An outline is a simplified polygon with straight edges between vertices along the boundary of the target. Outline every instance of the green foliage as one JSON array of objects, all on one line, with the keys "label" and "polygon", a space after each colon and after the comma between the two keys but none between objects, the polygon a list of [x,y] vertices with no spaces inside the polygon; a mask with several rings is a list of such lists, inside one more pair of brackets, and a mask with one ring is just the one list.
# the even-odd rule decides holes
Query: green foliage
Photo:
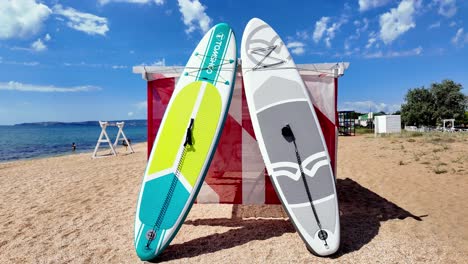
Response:
[{"label": "green foliage", "polygon": [[468,111],[465,111],[464,115],[456,120],[456,123],[461,125],[462,123],[464,126],[468,126]]},{"label": "green foliage", "polygon": [[409,90],[405,97],[405,104],[402,105],[401,112],[402,122],[407,125],[414,125],[419,126],[423,125],[430,126],[434,126],[438,123],[442,123],[442,119],[449,119],[454,118],[459,121],[464,119],[465,111],[468,101],[466,96],[460,91],[463,89],[462,85],[456,83],[451,80],[445,80],[440,83],[433,83],[429,89],[422,87]]},{"label": "green foliage", "polygon": [[355,133],[358,134],[369,134],[374,133],[373,129],[368,128],[364,127],[356,127],[355,129]]},{"label": "green foliage", "polygon": [[434,115],[435,111],[435,101],[433,96],[431,92],[423,87],[420,88],[410,89],[405,97],[405,103],[401,107],[401,114],[402,122],[407,125],[413,125],[417,126],[426,125],[435,125],[436,119]]},{"label": "green foliage", "polygon": [[445,80],[440,83],[433,83],[430,90],[434,97],[436,105],[435,115],[439,121],[443,119],[459,119],[464,116],[466,104],[466,97],[461,91],[463,88],[461,84],[456,83],[451,80]]}]

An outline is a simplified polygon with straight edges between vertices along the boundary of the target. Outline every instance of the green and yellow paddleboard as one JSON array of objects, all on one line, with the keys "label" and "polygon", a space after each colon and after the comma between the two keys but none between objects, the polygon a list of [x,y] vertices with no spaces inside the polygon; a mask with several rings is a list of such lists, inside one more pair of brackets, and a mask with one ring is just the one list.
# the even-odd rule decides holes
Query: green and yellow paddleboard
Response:
[{"label": "green and yellow paddleboard", "polygon": [[217,144],[228,111],[233,90],[236,67],[236,42],[234,34],[229,25],[222,23],[211,28],[202,39],[191,56],[182,75],[179,79],[160,125],[145,172],[138,200],[135,221],[135,235],[134,239],[136,251],[141,260],[150,260],[155,258],[166,248],[177,233],[188,213],[204,180]]}]

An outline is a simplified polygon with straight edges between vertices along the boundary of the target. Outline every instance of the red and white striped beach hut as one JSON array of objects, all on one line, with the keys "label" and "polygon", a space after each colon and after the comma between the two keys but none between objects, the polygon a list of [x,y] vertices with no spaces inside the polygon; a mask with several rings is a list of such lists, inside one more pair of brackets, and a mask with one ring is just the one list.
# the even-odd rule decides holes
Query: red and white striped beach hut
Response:
[{"label": "red and white striped beach hut", "polygon": [[[232,101],[223,131],[205,181],[197,198],[197,203],[251,204],[280,204],[265,168],[255,137],[251,123],[243,86],[242,72],[239,64]],[[337,130],[337,103],[338,79],[348,67],[350,63],[324,63],[320,64],[298,64],[297,66],[310,94],[325,137],[333,168],[336,176]],[[173,91],[178,78],[185,68],[181,66],[134,66],[132,72],[140,74],[147,81],[148,125],[148,156],[151,151],[155,137],[165,110]]]}]

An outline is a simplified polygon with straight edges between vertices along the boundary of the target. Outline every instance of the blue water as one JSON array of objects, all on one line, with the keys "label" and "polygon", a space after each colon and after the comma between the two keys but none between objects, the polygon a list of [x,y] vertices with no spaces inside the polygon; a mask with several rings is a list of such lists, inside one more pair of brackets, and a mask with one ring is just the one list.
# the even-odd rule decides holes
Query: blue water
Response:
[{"label": "blue water", "polygon": [[[101,130],[100,126],[96,125],[58,125],[48,126],[27,125],[23,126],[0,126],[0,162],[48,156],[55,156],[73,153],[71,146],[74,141],[77,147],[75,153],[89,151],[93,150],[99,137]],[[147,139],[147,126],[130,126],[124,127],[124,133],[131,141],[131,143],[145,142]],[[116,139],[118,127],[108,127],[106,130],[112,142]],[[101,143],[101,149],[109,148],[107,143]]]}]

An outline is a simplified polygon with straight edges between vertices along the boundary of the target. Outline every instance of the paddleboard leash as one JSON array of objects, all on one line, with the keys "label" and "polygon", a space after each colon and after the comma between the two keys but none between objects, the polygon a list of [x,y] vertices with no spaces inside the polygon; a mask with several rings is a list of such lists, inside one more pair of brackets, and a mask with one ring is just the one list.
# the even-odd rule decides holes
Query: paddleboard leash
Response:
[{"label": "paddleboard leash", "polygon": [[161,210],[155,223],[152,229],[147,233],[147,238],[148,240],[145,248],[149,249],[149,247],[156,236],[156,231],[154,230],[159,230],[166,213],[167,213],[168,208],[176,187],[180,173],[187,151],[188,147],[193,145],[192,130],[193,130],[194,118],[191,118],[190,123],[187,129],[186,136],[183,146],[183,151],[181,156],[178,162],[177,168],[175,172],[175,176],[173,178],[168,192],[163,203]]},{"label": "paddleboard leash", "polygon": [[286,141],[290,143],[292,142],[294,145],[297,162],[298,163],[303,183],[306,190],[307,196],[311,205],[312,210],[316,221],[319,228],[319,232],[318,235],[319,239],[323,240],[324,242],[325,247],[327,248],[329,247],[326,239],[327,239],[328,235],[326,231],[324,230],[323,229],[320,221],[315,207],[313,203],[313,198],[306,180],[306,176],[303,170],[302,166],[302,162],[296,142],[296,139],[292,130],[289,124],[288,124],[282,128],[282,134]]}]

